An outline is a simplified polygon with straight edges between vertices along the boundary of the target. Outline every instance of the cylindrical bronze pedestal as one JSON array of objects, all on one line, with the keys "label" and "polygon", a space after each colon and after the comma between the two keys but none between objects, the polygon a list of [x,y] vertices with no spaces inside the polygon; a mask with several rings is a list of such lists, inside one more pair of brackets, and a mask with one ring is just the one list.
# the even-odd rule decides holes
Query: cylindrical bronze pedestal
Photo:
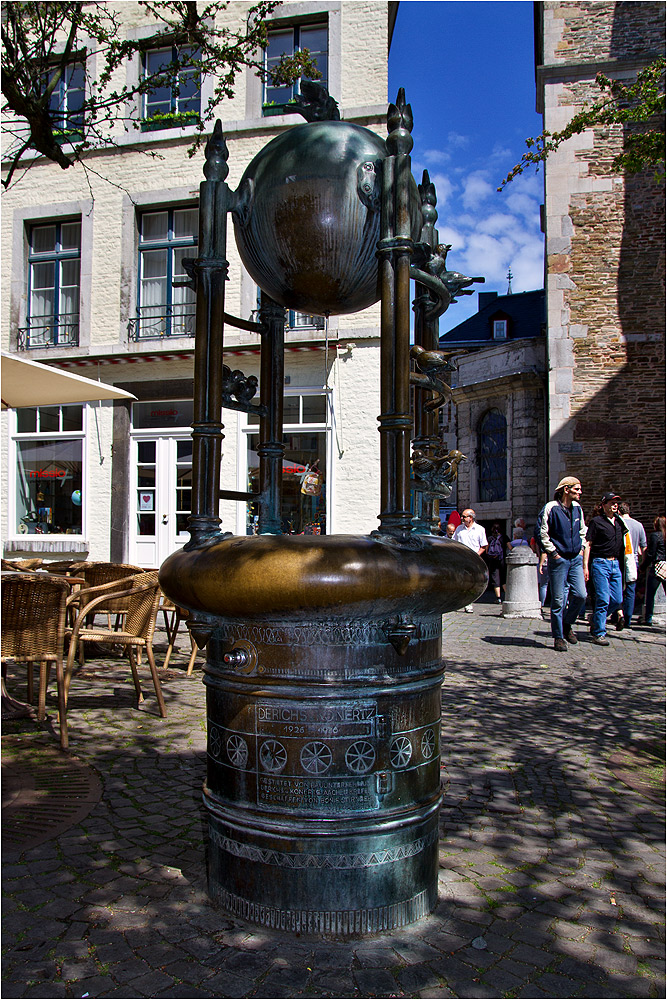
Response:
[{"label": "cylindrical bronze pedestal", "polygon": [[460,544],[424,536],[402,543],[375,536],[260,536],[225,536],[205,546],[173,554],[160,568],[161,585],[170,598],[210,623],[205,682],[207,687],[208,765],[204,797],[209,817],[209,892],[227,911],[264,926],[306,933],[346,936],[369,934],[409,924],[432,910],[437,901],[440,714],[442,612],[477,599],[488,580],[483,560]]},{"label": "cylindrical bronze pedestal", "polygon": [[281,621],[255,625],[228,622],[218,628],[210,642],[206,672],[208,720],[208,770],[204,796],[209,815],[209,892],[226,911],[261,925],[297,932],[341,936],[369,934],[409,924],[433,910],[437,900],[440,759],[441,615],[420,620],[406,654],[398,655],[378,622],[317,622],[306,626]]}]

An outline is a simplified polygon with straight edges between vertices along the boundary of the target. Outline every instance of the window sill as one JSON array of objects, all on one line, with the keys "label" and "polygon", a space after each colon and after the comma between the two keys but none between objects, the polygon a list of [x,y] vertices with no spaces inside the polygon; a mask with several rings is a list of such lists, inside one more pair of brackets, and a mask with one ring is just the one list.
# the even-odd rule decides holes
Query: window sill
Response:
[{"label": "window sill", "polygon": [[197,114],[186,114],[172,119],[167,118],[151,119],[142,120],[140,127],[142,133],[147,132],[169,130],[186,128],[196,126],[200,120]]},{"label": "window sill", "polygon": [[80,536],[61,536],[57,538],[39,537],[25,535],[15,539],[9,539],[4,544],[5,554],[11,553],[28,552],[51,553],[88,553],[90,549],[90,543]]}]

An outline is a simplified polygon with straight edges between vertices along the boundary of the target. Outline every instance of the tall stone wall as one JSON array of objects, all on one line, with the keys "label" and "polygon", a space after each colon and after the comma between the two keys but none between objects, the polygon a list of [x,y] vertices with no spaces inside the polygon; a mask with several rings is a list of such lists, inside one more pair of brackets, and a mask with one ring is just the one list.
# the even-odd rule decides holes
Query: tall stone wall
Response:
[{"label": "tall stone wall", "polygon": [[[581,476],[587,512],[606,489],[615,488],[630,502],[634,514],[648,527],[665,508],[664,474],[665,406],[664,185],[656,180],[652,169],[631,177],[614,172],[613,160],[622,147],[622,127],[589,131],[566,142],[545,166],[550,429],[550,489],[566,473]],[[600,95],[594,76],[601,70],[611,77],[631,79],[655,55],[664,50],[664,6],[659,3],[546,3],[542,5],[543,63],[538,69],[538,97],[542,97],[546,130],[561,130],[579,108]]]}]

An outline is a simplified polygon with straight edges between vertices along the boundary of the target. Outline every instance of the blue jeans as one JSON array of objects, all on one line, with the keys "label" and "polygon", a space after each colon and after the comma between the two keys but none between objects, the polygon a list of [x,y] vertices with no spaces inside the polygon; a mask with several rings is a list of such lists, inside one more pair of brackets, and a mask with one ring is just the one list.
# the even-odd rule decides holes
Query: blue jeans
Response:
[{"label": "blue jeans", "polygon": [[618,560],[614,559],[593,558],[590,565],[590,571],[595,591],[595,600],[591,626],[591,631],[594,636],[605,636],[607,615],[621,609],[623,603],[622,576]]},{"label": "blue jeans", "polygon": [[551,631],[554,639],[564,639],[564,631],[568,631],[578,618],[585,605],[587,595],[583,573],[583,554],[580,553],[572,559],[559,558],[549,555],[548,562],[551,593]]},{"label": "blue jeans", "polygon": [[544,607],[546,601],[547,591],[549,583],[549,576],[548,561],[543,565],[542,572],[538,562],[537,577],[540,605]]},{"label": "blue jeans", "polygon": [[626,625],[630,625],[634,610],[635,602],[636,582],[626,582],[623,594],[623,614]]}]

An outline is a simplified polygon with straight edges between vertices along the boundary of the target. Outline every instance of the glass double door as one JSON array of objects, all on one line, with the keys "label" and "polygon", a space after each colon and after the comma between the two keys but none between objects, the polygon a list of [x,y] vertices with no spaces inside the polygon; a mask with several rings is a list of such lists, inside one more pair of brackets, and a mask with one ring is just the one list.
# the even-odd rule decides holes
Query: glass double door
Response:
[{"label": "glass double door", "polygon": [[169,555],[184,545],[189,538],[187,522],[191,512],[192,484],[192,441],[188,432],[182,436],[166,435],[148,435],[134,436],[132,444],[131,519],[130,562],[146,568],[158,568]]}]

